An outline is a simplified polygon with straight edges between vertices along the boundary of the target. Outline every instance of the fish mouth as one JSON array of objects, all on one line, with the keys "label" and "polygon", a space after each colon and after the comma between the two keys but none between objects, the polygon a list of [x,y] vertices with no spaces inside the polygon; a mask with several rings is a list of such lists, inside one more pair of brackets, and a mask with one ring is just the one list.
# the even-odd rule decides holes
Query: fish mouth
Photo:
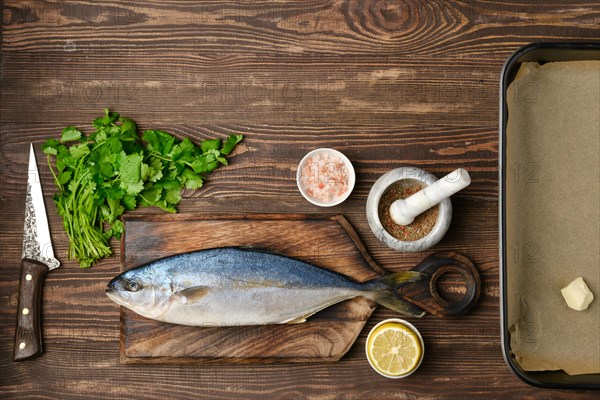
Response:
[{"label": "fish mouth", "polygon": [[105,290],[105,294],[112,300],[116,303],[120,305],[125,305],[129,298],[128,293],[122,290],[120,290],[115,286],[118,286],[114,278],[107,286]]},{"label": "fish mouth", "polygon": [[120,293],[109,287],[105,289],[105,294],[112,300],[119,304],[123,304],[126,300]]}]

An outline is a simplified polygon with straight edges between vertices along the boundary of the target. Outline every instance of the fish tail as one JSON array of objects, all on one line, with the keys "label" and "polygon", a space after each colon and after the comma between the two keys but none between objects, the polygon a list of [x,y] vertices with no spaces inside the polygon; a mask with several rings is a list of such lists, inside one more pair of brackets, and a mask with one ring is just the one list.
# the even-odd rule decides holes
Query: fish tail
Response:
[{"label": "fish tail", "polygon": [[368,283],[366,288],[371,293],[368,297],[385,307],[407,316],[418,317],[422,317],[425,313],[425,311],[413,304],[405,300],[398,292],[399,287],[407,283],[415,282],[427,278],[426,274],[415,271],[404,271],[383,276]]}]

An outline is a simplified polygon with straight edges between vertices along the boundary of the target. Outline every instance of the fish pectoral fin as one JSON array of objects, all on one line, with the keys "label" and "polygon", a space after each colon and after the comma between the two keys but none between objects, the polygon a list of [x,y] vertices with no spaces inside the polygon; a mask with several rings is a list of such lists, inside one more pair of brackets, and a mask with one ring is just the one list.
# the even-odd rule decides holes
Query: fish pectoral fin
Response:
[{"label": "fish pectoral fin", "polygon": [[310,315],[306,316],[301,316],[284,322],[284,324],[298,324],[306,322],[307,317],[310,316]]},{"label": "fish pectoral fin", "polygon": [[345,299],[332,301],[324,305],[323,305],[317,309],[304,315],[297,317],[281,322],[281,324],[298,324],[306,322],[307,318],[308,318],[322,310],[330,306],[346,299],[348,298],[343,298]]},{"label": "fish pectoral fin", "polygon": [[174,296],[180,299],[183,304],[193,303],[199,300],[205,296],[209,293],[210,288],[205,286],[194,286],[196,287],[191,287],[174,293]]}]

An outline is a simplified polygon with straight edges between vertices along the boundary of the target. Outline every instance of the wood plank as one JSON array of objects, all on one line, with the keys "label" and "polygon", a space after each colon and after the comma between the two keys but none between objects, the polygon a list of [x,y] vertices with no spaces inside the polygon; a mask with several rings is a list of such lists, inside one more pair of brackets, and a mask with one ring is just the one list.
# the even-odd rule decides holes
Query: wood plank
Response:
[{"label": "wood plank", "polygon": [[[48,45],[71,51],[78,47],[84,49],[167,52],[178,50],[193,52],[211,50],[220,54],[225,49],[231,54],[260,52],[268,54],[289,53],[346,54],[350,52],[384,55],[390,54],[408,56],[419,54],[475,56],[489,56],[489,50],[511,51],[519,40],[518,35],[543,39],[558,31],[565,37],[594,37],[597,29],[597,3],[590,1],[579,1],[576,8],[569,4],[524,4],[517,1],[495,2],[433,2],[427,3],[413,2],[393,3],[385,1],[324,1],[294,2],[264,1],[260,3],[211,1],[198,3],[180,1],[165,3],[160,1],[96,4],[86,2],[54,3],[12,0],[5,2],[6,37],[4,43],[6,51],[43,51]],[[65,42],[72,38],[74,46]]]}]

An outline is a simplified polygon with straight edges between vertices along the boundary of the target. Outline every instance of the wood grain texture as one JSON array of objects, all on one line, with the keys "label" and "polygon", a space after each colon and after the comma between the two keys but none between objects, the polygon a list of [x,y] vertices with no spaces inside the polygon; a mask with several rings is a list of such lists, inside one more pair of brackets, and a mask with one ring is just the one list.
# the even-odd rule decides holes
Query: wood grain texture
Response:
[{"label": "wood grain texture", "polygon": [[[534,41],[582,41],[599,39],[600,7],[597,1],[412,1],[361,0],[336,1],[77,1],[3,0],[0,61],[0,275],[0,393],[2,398],[92,399],[109,398],[159,399],[302,398],[479,399],[595,399],[596,393],[535,389],[512,375],[501,356],[499,329],[498,237],[498,81],[503,62],[516,48]],[[407,380],[385,380],[370,369],[363,351],[367,331],[381,320],[396,314],[378,307],[351,349],[340,362],[308,365],[140,366],[119,364],[119,310],[103,293],[106,282],[120,270],[118,242],[114,256],[85,272],[66,258],[67,240],[51,201],[52,183],[47,169],[40,167],[53,242],[62,266],[46,276],[43,296],[44,354],[30,362],[12,363],[29,142],[37,144],[40,164],[39,144],[71,123],[85,129],[108,106],[138,121],[142,128],[161,128],[196,139],[242,132],[247,136],[231,165],[213,173],[204,188],[186,193],[179,209],[181,213],[218,212],[342,213],[350,222],[377,263],[389,271],[407,269],[429,254],[399,254],[383,246],[370,232],[364,210],[369,188],[381,174],[398,165],[417,165],[440,176],[460,166],[468,169],[474,181],[470,187],[453,198],[454,216],[448,235],[432,250],[456,250],[468,256],[480,269],[483,288],[480,301],[469,314],[451,322],[434,317],[412,320],[425,338],[427,352],[421,368]],[[296,164],[307,151],[320,146],[335,147],[349,156],[357,170],[357,185],[349,200],[332,210],[321,210],[307,203],[297,191],[294,179]]]},{"label": "wood grain texture", "polygon": [[35,260],[23,259],[21,263],[21,275],[20,279],[16,331],[15,336],[13,361],[21,361],[34,358],[38,356],[42,353],[41,316],[42,312],[41,307],[41,302],[43,283],[44,278],[48,272],[48,266]]}]

